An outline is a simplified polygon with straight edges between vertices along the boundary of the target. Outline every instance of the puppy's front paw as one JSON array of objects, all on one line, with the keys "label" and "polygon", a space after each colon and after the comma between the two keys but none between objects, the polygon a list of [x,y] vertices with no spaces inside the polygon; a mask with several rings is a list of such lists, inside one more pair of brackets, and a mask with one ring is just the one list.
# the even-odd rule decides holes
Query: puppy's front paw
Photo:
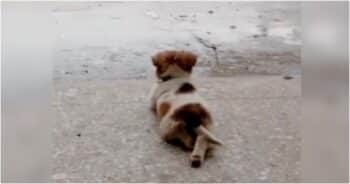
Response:
[{"label": "puppy's front paw", "polygon": [[199,168],[201,166],[202,162],[202,160],[200,156],[198,155],[192,155],[190,160],[191,162],[191,167],[195,168]]}]

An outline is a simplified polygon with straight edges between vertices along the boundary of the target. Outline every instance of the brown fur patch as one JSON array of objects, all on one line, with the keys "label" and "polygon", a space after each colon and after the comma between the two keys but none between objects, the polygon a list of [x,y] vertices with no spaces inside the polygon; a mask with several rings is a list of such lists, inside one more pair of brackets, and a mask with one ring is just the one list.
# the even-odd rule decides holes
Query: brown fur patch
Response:
[{"label": "brown fur patch", "polygon": [[186,51],[179,51],[176,53],[175,62],[179,67],[185,71],[189,72],[193,72],[192,71],[193,66],[196,64],[197,59],[197,55],[194,54],[190,52]]},{"label": "brown fur patch", "polygon": [[174,64],[178,65],[181,69],[187,72],[191,72],[193,67],[196,63],[197,57],[196,55],[190,52],[186,51],[179,51],[170,50],[166,51],[163,51],[158,53],[152,57],[152,60],[153,64],[157,69],[156,74],[157,72],[158,78],[162,73],[166,72],[169,67],[170,66]]},{"label": "brown fur patch", "polygon": [[158,111],[158,116],[159,118],[163,118],[167,113],[170,109],[171,105],[169,104],[171,103],[165,102],[161,104]]},{"label": "brown fur patch", "polygon": [[191,103],[193,104],[189,104],[182,106],[175,110],[174,115],[173,113],[172,118],[176,121],[183,122],[185,125],[187,131],[191,134],[193,134],[194,129],[199,126],[202,125],[206,127],[211,123],[211,116],[207,110],[200,104],[196,103]]},{"label": "brown fur patch", "polygon": [[156,68],[156,73],[159,78],[161,74],[167,71],[168,67],[174,63],[174,59],[176,54],[176,51],[162,51],[164,52],[160,52],[153,56],[152,59],[153,64]]},{"label": "brown fur patch", "polygon": [[183,83],[180,88],[176,91],[177,94],[184,93],[190,93],[195,91],[195,87],[190,83],[186,83],[188,82],[184,83]]}]

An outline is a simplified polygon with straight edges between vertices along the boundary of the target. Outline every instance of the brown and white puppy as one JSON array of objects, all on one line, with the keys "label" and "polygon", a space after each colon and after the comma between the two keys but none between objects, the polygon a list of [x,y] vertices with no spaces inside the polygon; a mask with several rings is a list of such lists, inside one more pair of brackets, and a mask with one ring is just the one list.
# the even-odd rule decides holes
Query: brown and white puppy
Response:
[{"label": "brown and white puppy", "polygon": [[220,140],[218,139],[209,131],[213,122],[206,103],[198,94],[190,76],[194,65],[196,64],[197,56],[191,52],[183,51],[164,51],[158,53],[152,57],[153,64],[156,68],[156,75],[159,80],[153,87],[150,95],[151,101],[151,107],[159,123],[161,138],[167,142],[180,141],[188,149],[193,149],[190,159],[192,167],[199,167],[203,161],[207,150],[214,144],[222,144]]}]

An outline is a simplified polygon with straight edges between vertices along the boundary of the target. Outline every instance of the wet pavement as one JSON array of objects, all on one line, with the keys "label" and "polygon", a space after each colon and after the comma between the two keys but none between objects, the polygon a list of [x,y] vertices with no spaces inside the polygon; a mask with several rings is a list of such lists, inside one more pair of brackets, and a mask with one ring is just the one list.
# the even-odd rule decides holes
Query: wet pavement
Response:
[{"label": "wet pavement", "polygon": [[228,77],[236,75],[249,73],[258,74],[300,74],[300,47],[301,43],[300,28],[300,3],[264,3],[200,2],[165,2],[161,3],[153,2],[144,3],[136,2],[102,3],[58,3],[56,7],[52,7],[52,14],[55,18],[59,32],[54,57],[54,79],[126,79],[147,78],[153,74],[149,58],[157,51],[168,49],[190,50],[199,55],[197,74],[204,76],[223,76]]}]

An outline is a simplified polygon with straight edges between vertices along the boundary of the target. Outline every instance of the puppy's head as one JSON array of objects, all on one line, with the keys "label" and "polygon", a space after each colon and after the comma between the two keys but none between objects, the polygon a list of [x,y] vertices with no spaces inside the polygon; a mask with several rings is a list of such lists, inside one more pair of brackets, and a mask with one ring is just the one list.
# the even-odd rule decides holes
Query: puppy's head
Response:
[{"label": "puppy's head", "polygon": [[152,59],[153,64],[156,68],[156,73],[158,78],[162,79],[168,77],[178,77],[185,76],[191,74],[193,66],[196,64],[197,56],[194,54],[190,52],[186,51],[162,51],[153,56]]}]

